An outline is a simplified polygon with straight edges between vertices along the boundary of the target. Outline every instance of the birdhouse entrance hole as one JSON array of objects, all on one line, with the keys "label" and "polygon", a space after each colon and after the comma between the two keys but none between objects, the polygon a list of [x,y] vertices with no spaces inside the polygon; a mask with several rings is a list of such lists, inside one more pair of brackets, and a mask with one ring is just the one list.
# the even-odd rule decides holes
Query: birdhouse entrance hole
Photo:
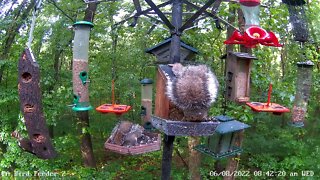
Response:
[{"label": "birdhouse entrance hole", "polygon": [[26,72],[22,74],[22,81],[25,83],[29,83],[32,79],[32,75],[28,72]]}]

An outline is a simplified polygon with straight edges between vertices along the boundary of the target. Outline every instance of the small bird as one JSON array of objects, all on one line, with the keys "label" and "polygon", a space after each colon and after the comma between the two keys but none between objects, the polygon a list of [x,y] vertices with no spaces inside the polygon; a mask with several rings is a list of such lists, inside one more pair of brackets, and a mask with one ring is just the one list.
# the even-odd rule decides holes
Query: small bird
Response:
[{"label": "small bird", "polygon": [[207,113],[210,107],[217,97],[219,84],[217,79],[213,72],[205,65],[192,65],[184,66],[180,63],[176,63],[171,65],[172,67],[172,71],[175,76],[176,77],[171,79],[167,80],[166,93],[171,102],[184,112],[184,120],[189,121],[203,121],[207,120]]}]

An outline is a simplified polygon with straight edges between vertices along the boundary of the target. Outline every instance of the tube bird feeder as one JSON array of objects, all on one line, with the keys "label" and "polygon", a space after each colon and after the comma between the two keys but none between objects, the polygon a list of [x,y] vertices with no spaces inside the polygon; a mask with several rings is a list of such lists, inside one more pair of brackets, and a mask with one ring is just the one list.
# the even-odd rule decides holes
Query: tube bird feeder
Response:
[{"label": "tube bird feeder", "polygon": [[282,2],[286,4],[289,12],[289,19],[292,29],[292,31],[294,38],[293,38],[295,41],[304,42],[308,41],[309,34],[308,29],[308,24],[306,14],[304,8],[304,4],[307,3],[303,0],[282,0]]},{"label": "tube bird feeder", "polygon": [[89,101],[89,91],[88,86],[89,88],[88,71],[88,61],[89,43],[90,31],[93,26],[92,22],[82,21],[78,21],[73,25],[75,32],[73,51],[73,86],[74,102],[74,106],[72,109],[75,111],[87,111],[93,109]]},{"label": "tube bird feeder", "polygon": [[296,86],[296,92],[294,104],[292,112],[292,115],[291,122],[288,124],[295,127],[302,127],[304,126],[305,114],[306,116],[308,101],[310,96],[310,92],[312,81],[312,69],[314,65],[311,61],[306,61],[308,62],[301,62],[297,63],[298,71]]},{"label": "tube bird feeder", "polygon": [[140,81],[141,85],[141,113],[142,123],[146,129],[149,129],[150,125],[151,127],[151,123],[152,105],[152,98],[153,80],[151,79],[144,79]]}]

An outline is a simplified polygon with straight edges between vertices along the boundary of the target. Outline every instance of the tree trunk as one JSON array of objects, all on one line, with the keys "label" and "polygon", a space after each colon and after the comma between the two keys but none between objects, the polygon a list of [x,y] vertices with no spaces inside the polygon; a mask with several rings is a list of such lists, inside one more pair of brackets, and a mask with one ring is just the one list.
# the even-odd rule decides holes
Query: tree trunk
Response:
[{"label": "tree trunk", "polygon": [[[1,51],[2,51],[0,55],[0,61],[5,60],[8,58],[10,49],[11,49],[13,43],[16,35],[18,34],[19,30],[28,16],[31,10],[32,10],[34,6],[36,1],[34,0],[29,3],[31,4],[27,4],[28,2],[29,1],[25,0],[20,4],[20,6],[16,8],[19,8],[19,11],[15,12],[17,13],[12,16],[14,16],[13,20],[6,30],[6,34],[4,39],[2,43]],[[0,85],[3,79],[3,75],[5,68],[5,66],[4,65],[0,66]]]}]

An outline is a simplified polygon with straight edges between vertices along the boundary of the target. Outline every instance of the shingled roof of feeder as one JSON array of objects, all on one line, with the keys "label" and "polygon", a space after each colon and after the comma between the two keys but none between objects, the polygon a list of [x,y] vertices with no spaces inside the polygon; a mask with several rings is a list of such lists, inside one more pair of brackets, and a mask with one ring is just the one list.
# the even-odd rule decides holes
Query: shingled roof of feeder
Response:
[{"label": "shingled roof of feeder", "polygon": [[[148,53],[152,54],[152,51],[156,49],[161,48],[163,46],[168,45],[166,44],[171,43],[172,38],[169,38],[152,47],[145,50],[146,53]],[[192,47],[188,45],[182,41],[181,42],[181,47],[182,47],[195,53],[197,54],[200,52],[197,49]]]},{"label": "shingled roof of feeder", "polygon": [[234,132],[245,129],[246,128],[250,127],[250,126],[244,123],[234,120],[230,121],[224,122],[222,122],[219,124],[215,131],[216,132],[220,134],[224,134]]},{"label": "shingled roof of feeder", "polygon": [[257,58],[257,57],[251,54],[242,52],[237,52],[229,51],[229,53],[234,55],[239,58],[250,59],[256,60]]}]

